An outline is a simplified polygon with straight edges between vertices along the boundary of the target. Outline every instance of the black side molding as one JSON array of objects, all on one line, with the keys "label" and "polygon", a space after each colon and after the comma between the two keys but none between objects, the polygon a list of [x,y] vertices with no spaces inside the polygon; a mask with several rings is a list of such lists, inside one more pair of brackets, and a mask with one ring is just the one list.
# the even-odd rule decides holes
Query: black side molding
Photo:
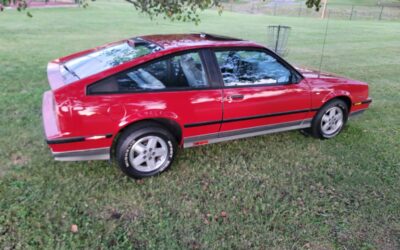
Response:
[{"label": "black side molding", "polygon": [[360,103],[365,104],[372,103],[372,99],[370,98],[368,99],[363,101]]},{"label": "black side molding", "polygon": [[258,115],[254,116],[242,117],[235,118],[223,120],[222,122],[224,123],[240,121],[247,120],[264,118],[271,117],[287,115],[309,112],[315,111],[317,110],[311,109],[307,109],[303,110],[296,110],[285,112],[273,113]]},{"label": "black side molding", "polygon": [[359,105],[372,103],[372,99],[370,98],[369,98],[365,100],[360,102],[353,103],[353,106],[355,106]]},{"label": "black side molding", "polygon": [[77,142],[81,142],[85,140],[85,137],[70,137],[72,138],[58,139],[50,140],[46,140],[47,144],[59,144],[68,143]]},{"label": "black side molding", "polygon": [[[85,141],[85,138],[89,138],[92,136],[83,137],[84,136],[80,137],[75,137],[65,138],[49,140],[46,140],[46,143],[50,145],[53,144],[62,144],[67,143],[80,142]],[[100,136],[104,136],[106,138],[111,138],[112,136],[112,134],[108,134],[104,135],[100,135]]]},{"label": "black side molding", "polygon": [[265,118],[270,117],[288,115],[300,113],[311,112],[315,112],[319,110],[319,108],[315,109],[295,110],[286,112],[272,113],[259,115],[253,116],[241,117],[229,119],[213,121],[199,122],[200,123],[185,124],[184,127],[187,128],[217,124],[222,123],[226,123],[240,121],[255,119]]},{"label": "black side molding", "polygon": [[221,123],[223,121],[221,120],[218,120],[214,121],[210,121],[195,123],[189,124],[185,124],[184,127],[187,128],[202,126],[217,124]]}]

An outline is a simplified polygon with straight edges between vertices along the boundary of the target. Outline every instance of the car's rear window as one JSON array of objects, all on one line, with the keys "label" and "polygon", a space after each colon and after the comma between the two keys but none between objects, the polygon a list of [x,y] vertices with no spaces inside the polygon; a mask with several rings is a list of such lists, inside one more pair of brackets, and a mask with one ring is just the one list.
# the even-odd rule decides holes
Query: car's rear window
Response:
[{"label": "car's rear window", "polygon": [[99,50],[71,60],[61,65],[61,73],[65,83],[70,83],[75,81],[95,74],[113,67],[136,58],[161,50],[161,47],[153,43],[151,43],[139,38],[135,38],[125,42],[110,46]]}]

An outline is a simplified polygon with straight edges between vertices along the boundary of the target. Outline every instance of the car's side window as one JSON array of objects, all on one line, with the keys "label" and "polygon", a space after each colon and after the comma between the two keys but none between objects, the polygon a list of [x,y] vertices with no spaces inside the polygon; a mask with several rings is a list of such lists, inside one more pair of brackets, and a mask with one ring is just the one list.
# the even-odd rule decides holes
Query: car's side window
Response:
[{"label": "car's side window", "polygon": [[254,50],[225,50],[223,51],[216,51],[215,53],[221,72],[225,86],[229,87],[236,86],[247,86],[275,84],[284,84],[290,82],[291,75],[291,71],[283,65],[275,58],[262,51]]},{"label": "car's side window", "polygon": [[88,94],[115,93],[120,93],[144,91],[171,89],[196,89],[209,87],[206,72],[199,53],[197,52],[189,52],[153,62],[145,64],[144,66],[139,66],[107,78],[89,86],[88,89]]}]

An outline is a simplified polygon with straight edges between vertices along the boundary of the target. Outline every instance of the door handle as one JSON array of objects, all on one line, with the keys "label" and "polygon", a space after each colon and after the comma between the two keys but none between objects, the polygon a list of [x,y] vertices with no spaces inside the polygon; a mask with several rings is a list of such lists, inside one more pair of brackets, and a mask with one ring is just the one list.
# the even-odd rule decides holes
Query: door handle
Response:
[{"label": "door handle", "polygon": [[229,98],[229,99],[234,100],[240,100],[244,99],[244,95],[239,94],[237,95],[231,95]]}]

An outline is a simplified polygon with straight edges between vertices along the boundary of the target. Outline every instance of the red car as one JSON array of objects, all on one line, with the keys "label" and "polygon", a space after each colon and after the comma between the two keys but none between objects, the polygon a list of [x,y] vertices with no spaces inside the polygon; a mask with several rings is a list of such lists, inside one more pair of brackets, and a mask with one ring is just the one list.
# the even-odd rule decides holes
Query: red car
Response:
[{"label": "red car", "polygon": [[349,116],[357,115],[366,110],[371,102],[366,83],[328,74],[294,67],[262,45],[249,41],[208,34],[177,34],[171,35],[151,35],[132,38],[81,52],[57,59],[48,64],[48,79],[51,90],[44,93],[42,111],[46,140],[56,160],[66,161],[115,159],[123,172],[129,176],[139,178],[155,175],[167,169],[171,164],[178,149],[283,131],[301,129],[319,138],[332,138],[342,130]]}]

